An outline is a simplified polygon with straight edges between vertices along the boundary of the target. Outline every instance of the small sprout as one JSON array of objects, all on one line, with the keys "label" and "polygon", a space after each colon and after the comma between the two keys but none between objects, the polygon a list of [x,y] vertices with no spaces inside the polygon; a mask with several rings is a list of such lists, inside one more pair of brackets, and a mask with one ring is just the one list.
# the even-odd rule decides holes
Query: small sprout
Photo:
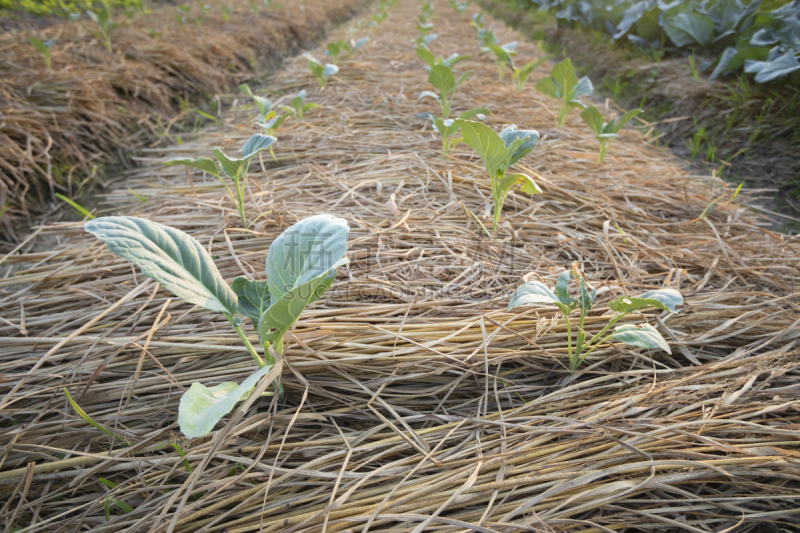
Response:
[{"label": "small sprout", "polygon": [[320,88],[324,88],[328,78],[338,72],[339,68],[334,64],[327,64],[323,65],[308,52],[306,52],[302,55],[308,60],[308,66],[312,74],[317,78]]},{"label": "small sprout", "polygon": [[583,119],[593,130],[599,143],[599,153],[598,164],[602,164],[605,155],[608,147],[621,129],[633,118],[643,111],[640,109],[631,110],[622,115],[618,120],[615,119],[606,124],[602,115],[594,106],[590,105],[580,114]]},{"label": "small sprout", "polygon": [[[570,371],[575,371],[593,350],[610,339],[626,344],[648,349],[660,349],[671,354],[669,346],[657,330],[648,324],[635,325],[629,324],[617,326],[611,334],[603,337],[610,328],[629,313],[647,308],[656,308],[673,313],[678,313],[676,306],[684,303],[680,293],[674,289],[664,289],[647,292],[637,297],[620,297],[610,302],[609,306],[616,314],[603,329],[587,341],[584,326],[585,319],[596,299],[596,290],[588,286],[575,265],[572,271],[564,271],[559,277],[553,291],[539,281],[530,281],[517,288],[508,303],[508,311],[524,306],[535,305],[556,306],[565,317],[567,327],[569,367]],[[571,329],[569,315],[576,307],[580,309],[580,315],[575,346],[573,350]],[[577,299],[569,296],[567,289],[571,277],[575,278],[579,285],[579,295]]]},{"label": "small sprout", "polygon": [[253,94],[250,88],[247,84],[240,84],[239,88],[242,92],[251,97],[254,102],[258,108],[261,121],[264,122],[273,105],[270,99],[262,97]]},{"label": "small sprout", "polygon": [[37,49],[42,56],[44,60],[47,69],[51,69],[51,54],[50,49],[54,43],[53,39],[43,41],[31,35],[30,40],[31,44]]},{"label": "small sprout", "polygon": [[112,48],[110,38],[110,31],[118,26],[117,24],[112,22],[111,18],[110,7],[104,3],[103,5],[103,9],[97,12],[89,10],[85,13],[97,24],[99,31],[94,34],[101,39],[108,52],[112,53]]},{"label": "small sprout", "polygon": [[472,18],[470,24],[478,30],[484,29],[485,23],[483,13],[475,13]]},{"label": "small sprout", "polygon": [[506,65],[509,65],[513,70],[514,66],[512,57],[518,54],[515,51],[517,44],[516,42],[511,42],[501,46],[494,44],[487,45],[484,50],[493,52],[495,55],[497,63],[499,67],[499,80],[503,81]]},{"label": "small sprout", "polygon": [[301,90],[291,101],[291,106],[281,105],[280,108],[296,116],[299,120],[303,119],[307,111],[319,107],[317,103],[305,103],[306,94],[306,90]]},{"label": "small sprout", "polygon": [[[259,110],[259,119],[256,123],[265,129],[265,134],[269,136],[275,137],[278,129],[282,124],[291,115],[278,115],[272,108],[272,102],[266,98],[254,95],[247,84],[241,84],[238,88],[253,99]],[[278,160],[275,155],[272,144],[269,144],[269,151],[272,158],[277,164]]]},{"label": "small sprout", "polygon": [[522,91],[527,79],[534,70],[545,61],[553,56],[548,55],[528,63],[521,68],[517,68],[512,65],[512,78],[517,90]]},{"label": "small sprout", "polygon": [[347,41],[341,40],[329,43],[326,47],[325,55],[330,56],[334,64],[338,63],[339,55],[345,50],[346,42]]},{"label": "small sprout", "polygon": [[541,190],[531,177],[521,173],[507,174],[508,168],[526,155],[534,148],[539,138],[538,132],[534,130],[518,130],[515,125],[505,129],[498,134],[490,127],[478,122],[466,120],[457,120],[456,124],[461,130],[463,141],[477,152],[483,161],[490,178],[494,203],[493,224],[493,232],[496,231],[505,200],[513,186],[520,184],[522,192],[529,194],[541,194]]},{"label": "small sprout", "polygon": [[550,77],[544,78],[537,83],[536,88],[539,92],[556,99],[559,103],[559,108],[557,118],[557,125],[563,127],[570,110],[576,107],[585,108],[584,104],[578,100],[578,97],[591,95],[593,91],[593,86],[587,75],[579,80],[576,75],[570,59],[566,58],[552,68]]},{"label": "small sprout", "polygon": [[416,47],[421,47],[427,49],[431,42],[437,38],[437,34],[428,34],[430,35],[422,36],[412,40],[413,43],[415,43]]},{"label": "small sprout", "polygon": [[[237,403],[248,399],[264,376],[274,380],[273,389],[280,392],[280,368],[272,353],[283,356],[283,337],[298,319],[307,305],[319,299],[334,281],[337,268],[348,263],[346,255],[349,229],[346,220],[323,214],[301,220],[278,237],[268,249],[266,261],[266,281],[253,281],[244,277],[235,278],[231,287],[226,283],[205,247],[193,238],[180,230],[135,217],[104,217],[85,223],[85,229],[108,245],[109,250],[139,266],[143,274],[153,279],[184,301],[221,314],[226,318],[260,368],[246,378],[242,384],[227,382],[211,387],[196,382],[181,396],[178,412],[179,429],[188,438],[198,438],[210,433],[220,419],[234,409]],[[242,329],[242,320],[236,313],[251,320],[265,353],[265,361],[255,350]]]},{"label": "small sprout", "polygon": [[369,37],[364,37],[358,40],[352,39],[345,45],[345,49],[348,57],[353,57],[360,48],[369,41]]},{"label": "small sprout", "polygon": [[[231,158],[219,149],[214,149],[214,155],[217,162],[204,156],[196,159],[182,158],[174,158],[164,162],[166,166],[182,165],[199,169],[215,176],[221,181],[230,197],[237,208],[240,215],[242,226],[248,228],[244,211],[244,194],[249,166],[253,158],[262,151],[268,148],[277,140],[270,135],[255,134],[242,146],[242,158]],[[222,172],[233,181],[233,191],[228,185],[217,167],[217,163],[222,168]]]}]

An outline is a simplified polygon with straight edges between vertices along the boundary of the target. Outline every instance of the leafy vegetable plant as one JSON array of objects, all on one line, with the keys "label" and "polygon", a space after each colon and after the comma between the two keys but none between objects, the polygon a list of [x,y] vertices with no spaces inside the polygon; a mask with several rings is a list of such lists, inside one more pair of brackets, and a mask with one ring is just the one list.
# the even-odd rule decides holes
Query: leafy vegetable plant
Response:
[{"label": "leafy vegetable plant", "polygon": [[591,82],[586,75],[579,80],[576,75],[570,59],[566,58],[553,67],[550,77],[544,78],[537,83],[536,89],[540,92],[555,99],[560,103],[557,116],[557,124],[563,127],[570,110],[576,107],[585,108],[584,104],[577,99],[581,96],[592,95],[593,87]]},{"label": "leafy vegetable plant", "polygon": [[539,138],[538,132],[534,130],[519,130],[513,125],[503,130],[498,134],[490,127],[478,122],[466,120],[456,120],[456,125],[460,128],[464,142],[476,151],[483,161],[486,169],[490,176],[492,192],[494,202],[493,223],[493,232],[496,230],[505,200],[513,186],[520,184],[522,192],[529,194],[540,194],[541,190],[531,177],[521,173],[508,174],[508,168],[526,155],[534,148]]},{"label": "leafy vegetable plant", "polygon": [[339,56],[344,53],[344,57],[353,57],[359,49],[369,40],[369,37],[365,37],[358,40],[352,39],[349,41],[343,40],[339,40],[328,44],[326,48],[325,54],[331,57],[335,65],[338,62]]},{"label": "leafy vegetable plant", "polygon": [[[569,370],[575,371],[580,365],[596,348],[610,339],[622,343],[648,349],[660,349],[671,354],[670,347],[657,330],[648,324],[635,325],[627,324],[616,327],[613,332],[604,337],[611,327],[631,312],[653,307],[677,314],[676,305],[683,304],[683,298],[676,289],[664,289],[647,292],[637,297],[620,297],[610,302],[609,307],[616,313],[603,329],[587,341],[584,326],[585,319],[596,299],[596,289],[590,288],[574,264],[572,271],[565,271],[559,276],[553,291],[540,281],[530,281],[518,287],[508,303],[508,311],[524,306],[535,305],[553,305],[561,311],[566,320],[568,339]],[[576,307],[580,312],[574,350],[569,316]],[[567,290],[571,275],[575,278],[579,286],[578,298],[571,298]]]},{"label": "leafy vegetable plant", "polygon": [[485,48],[485,50],[493,52],[499,67],[499,80],[502,81],[504,77],[506,65],[510,65],[513,70],[513,56],[517,55],[516,49],[517,43],[515,42],[511,42],[501,46],[494,44],[488,44]]},{"label": "leafy vegetable plant", "polygon": [[527,79],[534,70],[545,61],[551,58],[551,55],[547,55],[532,61],[519,68],[514,67],[513,63],[511,64],[513,81],[516,88],[521,91],[525,84]]},{"label": "leafy vegetable plant", "polygon": [[305,104],[306,94],[306,90],[301,90],[291,101],[289,106],[281,105],[280,108],[292,114],[296,115],[298,119],[302,120],[307,112],[312,109],[319,107],[318,104],[311,102]]},{"label": "leafy vegetable plant", "polygon": [[470,24],[478,30],[483,29],[485,25],[485,21],[482,13],[475,13],[472,18]]},{"label": "leafy vegetable plant", "polygon": [[488,47],[491,45],[497,45],[497,38],[493,32],[485,28],[479,28],[477,32],[478,37],[483,47]]},{"label": "leafy vegetable plant", "polygon": [[214,149],[214,156],[225,175],[233,181],[233,191],[228,185],[212,159],[205,157],[195,159],[185,158],[174,158],[164,162],[166,166],[182,165],[199,169],[214,175],[221,181],[230,197],[238,209],[243,227],[248,227],[244,211],[244,194],[249,166],[253,158],[276,141],[275,137],[261,134],[255,134],[245,143],[241,150],[242,158],[232,158],[228,156],[220,149]]},{"label": "leafy vegetable plant", "polygon": [[[267,98],[254,95],[247,84],[241,84],[239,87],[244,93],[251,97],[259,110],[259,120],[257,124],[264,127],[266,135],[275,137],[278,129],[282,124],[291,115],[279,115],[272,109],[273,103]],[[272,143],[268,148],[271,156],[275,162],[279,162],[274,153]]]},{"label": "leafy vegetable plant", "polygon": [[44,60],[47,69],[51,69],[51,54],[50,49],[54,43],[53,39],[43,41],[31,35],[30,40],[31,44],[37,49],[42,56]]},{"label": "leafy vegetable plant", "polygon": [[608,147],[621,129],[631,120],[643,110],[639,109],[633,109],[623,114],[618,120],[614,119],[608,123],[604,122],[604,118],[597,108],[590,104],[581,114],[581,117],[593,130],[599,143],[599,153],[598,164],[602,164],[605,155]]},{"label": "leafy vegetable plant", "polygon": [[339,70],[338,66],[329,63],[324,65],[312,56],[308,51],[303,54],[308,61],[308,66],[313,75],[317,78],[320,88],[324,88],[325,85],[329,77],[337,73]]},{"label": "leafy vegetable plant", "polygon": [[[206,249],[196,240],[182,231],[143,219],[132,217],[104,217],[85,223],[85,229],[107,244],[110,250],[137,265],[145,275],[155,280],[178,297],[187,302],[221,314],[228,320],[259,368],[241,383],[227,382],[211,387],[196,382],[180,397],[178,421],[181,431],[189,439],[209,434],[220,419],[234,409],[236,403],[246,400],[263,377],[269,373],[271,379],[279,378],[280,368],[268,349],[271,345],[278,357],[283,355],[283,338],[308,304],[318,300],[333,282],[338,267],[347,263],[346,253],[349,228],[345,220],[328,215],[316,215],[298,222],[278,237],[269,248],[266,260],[266,281],[256,281],[243,277],[235,278],[231,287],[226,283]],[[242,328],[242,317],[251,319],[265,354],[264,360],[255,350]]]}]

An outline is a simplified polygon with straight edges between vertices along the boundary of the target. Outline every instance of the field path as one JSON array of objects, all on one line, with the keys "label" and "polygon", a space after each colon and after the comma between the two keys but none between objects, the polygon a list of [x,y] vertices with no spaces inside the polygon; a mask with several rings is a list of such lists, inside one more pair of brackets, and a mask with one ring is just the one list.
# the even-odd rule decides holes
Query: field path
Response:
[{"label": "field path", "polygon": [[[478,105],[492,110],[487,124],[539,130],[543,139],[516,167],[541,185],[542,195],[509,195],[496,239],[489,239],[469,211],[490,226],[491,190],[480,160],[463,143],[446,159],[437,133],[415,115],[436,108],[415,98],[428,87],[426,70],[412,48],[419,5],[415,0],[398,0],[361,53],[340,63],[340,73],[320,92],[300,56],[287,62],[264,93],[275,101],[304,89],[321,108],[283,125],[275,149],[279,167],[266,155],[252,166],[246,200],[247,230],[217,178],[159,164],[170,157],[210,156],[216,147],[233,155],[258,128],[250,120],[257,114],[244,98],[192,142],[146,153],[141,167],[112,185],[102,214],[132,214],[182,229],[208,247],[226,281],[244,274],[263,280],[267,247],[288,226],[312,214],[331,213],[350,223],[349,259],[330,291],[304,313],[287,345],[283,375],[286,404],[271,404],[268,398],[211,436],[188,441],[177,430],[179,396],[193,382],[242,381],[255,367],[224,318],[180,302],[73,223],[40,227],[34,238],[51,244],[46,250],[5,256],[8,275],[0,283],[0,491],[4,524],[27,531],[231,531],[385,531],[619,531],[630,525],[650,530],[722,531],[739,523],[796,524],[800,473],[799,346],[800,240],[767,231],[725,184],[714,177],[689,175],[645,134],[626,128],[597,167],[597,142],[575,110],[563,128],[554,126],[554,104],[534,89],[549,63],[534,72],[522,92],[512,90],[508,72],[500,84],[494,59],[482,54],[473,27],[444,1],[437,0],[431,49],[437,55],[472,54],[454,70],[474,73],[456,92],[453,115]],[[564,319],[553,307],[506,313],[509,294],[527,276],[550,284],[575,262],[598,290],[598,302],[583,327],[592,336],[609,320],[608,300],[657,288],[678,288],[687,302],[677,315],[647,311],[628,320],[657,326],[671,346],[672,354],[604,344],[572,375],[565,368],[567,341]],[[499,22],[488,20],[502,43],[518,40],[521,64],[541,53]],[[113,440],[81,419],[65,400],[64,386],[91,418],[118,436]],[[343,27],[331,39],[348,37]]]}]

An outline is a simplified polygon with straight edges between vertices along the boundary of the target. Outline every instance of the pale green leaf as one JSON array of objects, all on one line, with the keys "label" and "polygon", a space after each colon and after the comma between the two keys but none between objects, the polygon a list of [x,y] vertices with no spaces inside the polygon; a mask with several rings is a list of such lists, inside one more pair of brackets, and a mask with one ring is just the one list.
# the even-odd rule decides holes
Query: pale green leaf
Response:
[{"label": "pale green leaf", "polygon": [[262,377],[273,369],[273,365],[267,365],[254,372],[240,386],[233,382],[228,382],[209,388],[197,382],[193,383],[180,399],[178,421],[181,432],[188,438],[196,438],[201,437],[211,432],[218,421],[234,409],[235,404],[246,399]]},{"label": "pale green leaf", "polygon": [[222,277],[206,249],[196,240],[182,231],[143,219],[132,217],[103,217],[85,223],[85,229],[107,244],[110,250],[139,266],[144,275],[154,279],[178,297],[189,303],[201,306],[212,311],[233,315],[238,307],[237,297]]},{"label": "pale green leaf", "polygon": [[518,287],[510,299],[507,310],[510,311],[514,308],[531,305],[539,305],[552,306],[559,302],[556,295],[542,283],[538,281],[530,281]]},{"label": "pale green leaf", "polygon": [[658,331],[648,324],[635,325],[629,324],[617,326],[611,338],[616,341],[646,349],[660,349],[670,354],[672,353],[670,347]]},{"label": "pale green leaf", "polygon": [[199,169],[209,173],[215,176],[219,176],[219,171],[216,165],[212,159],[205,157],[200,157],[196,159],[184,158],[173,158],[162,163],[167,166],[182,165]]}]

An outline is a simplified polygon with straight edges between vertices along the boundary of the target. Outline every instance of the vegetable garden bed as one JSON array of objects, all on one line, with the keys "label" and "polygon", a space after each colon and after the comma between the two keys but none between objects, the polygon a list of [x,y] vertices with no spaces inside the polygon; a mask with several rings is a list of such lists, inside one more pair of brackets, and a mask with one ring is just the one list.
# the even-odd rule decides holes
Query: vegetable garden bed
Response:
[{"label": "vegetable garden bed", "polygon": [[[456,74],[474,71],[451,95],[452,117],[471,109],[487,108],[484,123],[496,131],[515,122],[519,133],[538,130],[538,143],[503,176],[523,174],[541,189],[540,195],[511,187],[491,236],[497,202],[478,144],[466,139],[442,154],[442,135],[417,114],[441,112],[438,102],[415,100],[431,87],[424,63],[409,41],[419,37],[416,0],[401,0],[376,19],[370,40],[354,57],[342,59],[323,91],[304,57],[290,59],[265,92],[255,94],[286,106],[299,90],[307,90],[303,118],[292,116],[275,132],[274,158],[266,151],[266,142],[242,155],[252,157],[242,195],[228,190],[198,158],[215,156],[223,170],[243,179],[239,163],[233,171],[215,149],[230,159],[261,127],[258,107],[240,104],[226,111],[201,137],[177,147],[158,147],[143,152],[142,166],[117,176],[96,215],[131,215],[176,228],[194,237],[227,284],[237,277],[265,280],[268,250],[278,237],[299,221],[327,212],[349,224],[347,264],[323,297],[306,309],[286,339],[285,353],[275,352],[285,396],[249,397],[246,408],[223,418],[216,431],[200,438],[186,439],[177,424],[180,400],[193,383],[241,382],[258,368],[231,324],[234,320],[183,302],[73,222],[38,226],[19,250],[0,259],[8,274],[0,281],[0,488],[4,526],[22,531],[754,531],[763,523],[786,529],[798,521],[799,238],[769,231],[747,206],[748,196],[716,178],[691,174],[641,132],[623,128],[598,166],[598,141],[575,109],[558,125],[554,101],[534,88],[551,74],[545,62],[532,71],[522,90],[499,80],[495,57],[484,53],[465,15],[439,0],[430,18],[438,38],[428,43],[436,58],[457,52],[473,57],[453,65]],[[551,302],[532,300],[509,311],[509,298],[526,281],[550,291],[566,268],[579,272],[597,293],[569,339],[596,335],[616,315],[609,303],[653,290],[673,289],[684,295],[677,314],[651,307],[630,313],[619,323],[628,330],[645,323],[659,332],[670,351],[648,350],[604,338],[573,373],[567,368],[575,345],[569,341],[557,285]],[[494,28],[503,43],[518,40],[520,63],[540,57],[541,51],[511,30]],[[267,355],[247,320],[239,323],[259,356]],[[162,165],[168,159],[190,160],[195,167]]]}]

